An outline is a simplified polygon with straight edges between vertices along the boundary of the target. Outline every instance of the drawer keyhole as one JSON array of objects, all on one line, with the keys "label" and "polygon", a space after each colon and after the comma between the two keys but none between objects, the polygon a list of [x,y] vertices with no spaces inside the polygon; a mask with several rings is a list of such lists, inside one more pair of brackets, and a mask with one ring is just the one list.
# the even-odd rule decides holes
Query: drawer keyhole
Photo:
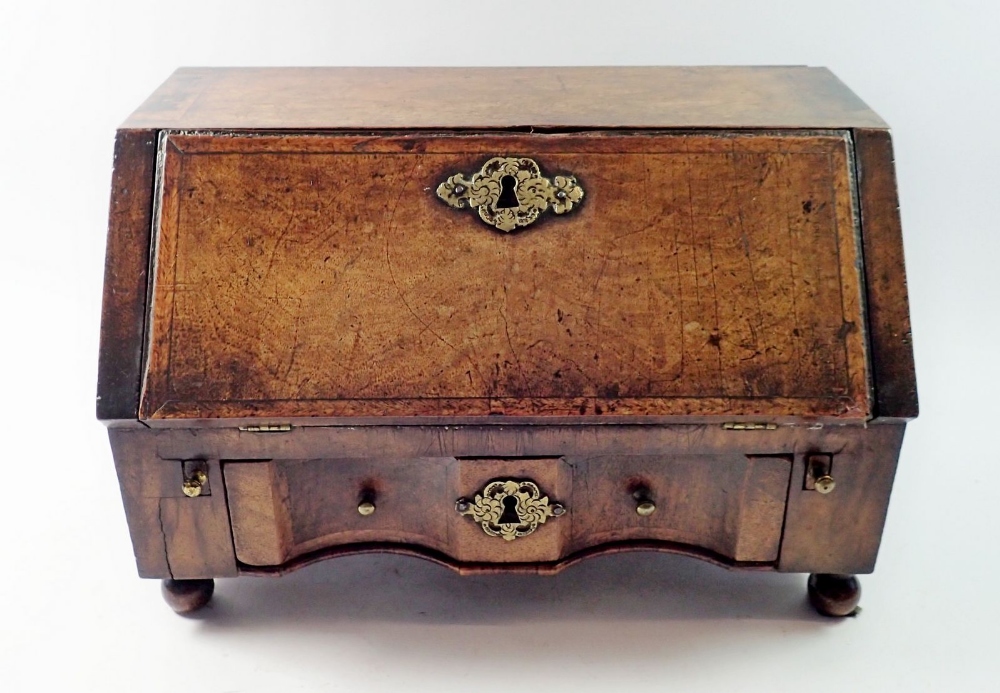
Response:
[{"label": "drawer keyhole", "polygon": [[498,209],[518,208],[520,205],[516,193],[517,180],[511,175],[505,175],[500,179],[501,191],[498,200],[495,206]]},{"label": "drawer keyhole", "polygon": [[504,509],[498,522],[499,525],[510,524],[521,524],[521,520],[517,510],[517,498],[510,496],[506,496],[502,501]]}]

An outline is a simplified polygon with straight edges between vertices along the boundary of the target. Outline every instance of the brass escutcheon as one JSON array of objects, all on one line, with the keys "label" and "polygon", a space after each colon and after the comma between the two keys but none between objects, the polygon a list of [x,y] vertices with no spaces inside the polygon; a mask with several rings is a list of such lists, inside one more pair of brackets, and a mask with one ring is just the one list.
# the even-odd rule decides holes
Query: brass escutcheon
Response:
[{"label": "brass escutcheon", "polygon": [[460,514],[469,516],[480,525],[487,535],[500,537],[508,541],[531,534],[550,517],[558,517],[566,513],[566,508],[558,503],[550,503],[547,496],[543,496],[538,486],[533,481],[499,480],[487,484],[481,493],[476,495],[473,502],[461,497],[456,503],[456,509]]},{"label": "brass escutcheon", "polygon": [[538,164],[533,159],[522,157],[494,157],[485,162],[481,169],[467,178],[463,173],[454,174],[438,186],[436,195],[454,208],[475,208],[484,222],[504,232],[509,232],[532,223],[550,207],[557,214],[567,213],[584,198],[584,192],[573,176],[558,175],[550,180],[542,175]]}]

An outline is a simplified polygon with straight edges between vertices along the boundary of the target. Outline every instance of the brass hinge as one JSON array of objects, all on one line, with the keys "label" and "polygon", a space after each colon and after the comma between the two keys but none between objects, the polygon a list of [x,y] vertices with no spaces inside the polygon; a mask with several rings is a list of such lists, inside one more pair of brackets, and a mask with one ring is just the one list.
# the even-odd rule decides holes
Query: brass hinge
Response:
[{"label": "brass hinge", "polygon": [[289,424],[263,424],[259,425],[240,426],[238,430],[245,432],[286,432],[291,430],[292,426]]},{"label": "brass hinge", "polygon": [[723,429],[728,430],[777,430],[777,424],[773,423],[756,423],[734,422],[728,422],[723,424]]}]

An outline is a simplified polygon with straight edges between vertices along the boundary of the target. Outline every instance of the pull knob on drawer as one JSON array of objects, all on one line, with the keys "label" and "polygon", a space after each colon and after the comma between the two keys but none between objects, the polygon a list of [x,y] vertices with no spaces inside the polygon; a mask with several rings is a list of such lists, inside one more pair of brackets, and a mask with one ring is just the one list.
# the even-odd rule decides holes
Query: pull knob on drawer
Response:
[{"label": "pull knob on drawer", "polygon": [[656,508],[655,504],[651,501],[647,500],[637,504],[636,509],[637,514],[643,517],[647,517],[651,515],[655,512]]},{"label": "pull knob on drawer", "polygon": [[638,487],[632,492],[632,496],[636,503],[635,511],[641,517],[648,517],[656,511],[656,505],[652,499],[650,489],[644,485]]},{"label": "pull knob on drawer", "polygon": [[185,496],[193,498],[202,495],[205,486],[208,480],[207,474],[199,470],[194,472],[188,477],[184,479],[182,486],[182,491]]},{"label": "pull knob on drawer", "polygon": [[183,478],[182,483],[181,490],[184,495],[190,498],[196,498],[200,496],[207,496],[211,495],[211,487],[209,481],[207,464],[204,460],[196,459],[191,460],[186,460],[182,462],[182,474]]},{"label": "pull knob on drawer", "polygon": [[835,489],[836,483],[832,475],[832,454],[812,454],[806,457],[806,476],[804,484],[804,490],[813,490],[825,495],[830,493]]},{"label": "pull knob on drawer", "polygon": [[369,487],[364,487],[361,492],[358,499],[359,503],[357,508],[359,515],[366,517],[373,515],[377,509],[376,502],[376,494],[375,490]]}]

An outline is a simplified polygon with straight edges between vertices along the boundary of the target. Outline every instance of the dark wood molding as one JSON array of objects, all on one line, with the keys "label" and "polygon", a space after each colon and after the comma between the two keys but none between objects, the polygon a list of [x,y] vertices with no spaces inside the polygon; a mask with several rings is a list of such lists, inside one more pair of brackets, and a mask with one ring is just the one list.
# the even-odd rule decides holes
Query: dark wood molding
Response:
[{"label": "dark wood molding", "polygon": [[875,394],[874,419],[910,420],[919,414],[909,312],[903,245],[892,144],[889,132],[884,130],[859,129],[854,131],[864,257],[871,365]]},{"label": "dark wood molding", "polygon": [[415,545],[376,542],[352,544],[318,551],[297,558],[280,566],[264,567],[239,565],[239,575],[268,576],[278,576],[285,575],[318,562],[346,556],[371,553],[384,553],[410,556],[426,560],[450,569],[462,575],[509,573],[524,573],[542,575],[553,575],[588,558],[638,551],[668,553],[693,557],[724,568],[763,571],[775,571],[774,563],[765,562],[735,561],[710,551],[694,546],[665,541],[629,541],[608,543],[582,550],[557,561],[513,563],[465,562],[457,561],[443,553]]},{"label": "dark wood molding", "polygon": [[104,422],[137,419],[145,316],[157,134],[154,129],[120,130],[116,136],[105,268],[97,394],[96,417]]}]

